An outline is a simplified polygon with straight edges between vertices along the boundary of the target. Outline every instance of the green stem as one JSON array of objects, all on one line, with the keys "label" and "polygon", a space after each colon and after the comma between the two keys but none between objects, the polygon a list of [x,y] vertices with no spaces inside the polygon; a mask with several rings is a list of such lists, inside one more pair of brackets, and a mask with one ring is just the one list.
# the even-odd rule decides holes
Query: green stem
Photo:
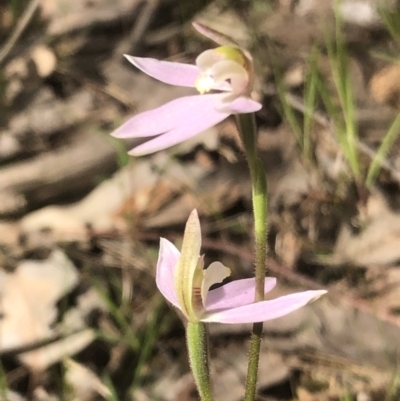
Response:
[{"label": "green stem", "polygon": [[[266,271],[267,239],[267,211],[268,207],[267,196],[267,184],[265,171],[261,162],[257,156],[257,134],[254,114],[242,114],[237,116],[237,120],[240,134],[243,142],[245,151],[249,166],[252,184],[252,197],[255,233],[255,277],[256,285],[255,302],[264,300],[264,286]],[[245,401],[254,401],[256,396],[256,390],[260,350],[263,327],[263,323],[254,323],[251,336],[249,353],[249,357],[245,395]]]},{"label": "green stem", "polygon": [[257,158],[256,154],[257,154],[256,148],[257,144],[257,136],[255,118],[254,113],[248,114],[242,114],[236,115],[237,122],[239,131],[244,147],[250,170],[251,173],[253,168]]},{"label": "green stem", "polygon": [[201,401],[213,401],[213,399],[210,381],[208,354],[208,334],[206,324],[199,322],[188,322],[186,331],[187,337],[187,343],[190,365],[197,387]]}]

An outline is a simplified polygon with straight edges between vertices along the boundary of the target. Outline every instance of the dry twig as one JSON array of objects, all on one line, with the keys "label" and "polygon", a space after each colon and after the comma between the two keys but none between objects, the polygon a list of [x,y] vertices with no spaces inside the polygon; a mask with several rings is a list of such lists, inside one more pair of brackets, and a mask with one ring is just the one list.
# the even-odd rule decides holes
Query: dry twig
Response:
[{"label": "dry twig", "polygon": [[144,5],[131,31],[127,37],[116,50],[114,54],[123,54],[128,51],[135,52],[138,45],[143,37],[143,35],[146,31],[157,9],[160,4],[160,0],[146,0]]},{"label": "dry twig", "polygon": [[31,0],[29,4],[24,13],[18,22],[13,32],[0,51],[0,63],[1,65],[20,37],[27,26],[31,20],[36,11],[39,4],[40,0]]}]

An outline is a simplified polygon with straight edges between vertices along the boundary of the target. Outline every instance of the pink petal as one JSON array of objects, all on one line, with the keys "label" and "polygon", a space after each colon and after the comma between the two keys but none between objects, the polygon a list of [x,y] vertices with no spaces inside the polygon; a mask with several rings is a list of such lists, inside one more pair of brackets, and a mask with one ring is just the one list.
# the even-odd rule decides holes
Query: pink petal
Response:
[{"label": "pink petal", "polygon": [[257,322],[261,322],[281,317],[290,313],[304,306],[310,302],[317,299],[327,292],[323,290],[317,291],[308,291],[292,294],[268,301],[264,301],[219,311],[221,312],[207,313],[206,316],[200,321],[207,322],[216,322],[228,324],[250,323]]},{"label": "pink petal", "polygon": [[170,131],[151,140],[135,148],[128,152],[130,155],[139,156],[159,151],[180,143],[190,138],[195,136],[222,121],[229,116],[230,113],[220,112],[215,108],[221,106],[221,94],[213,94],[211,95],[199,95],[197,104],[186,105],[179,118],[179,125]]},{"label": "pink petal", "polygon": [[148,75],[162,82],[173,85],[188,87],[195,87],[195,82],[201,70],[195,65],[174,62],[162,61],[151,58],[144,58],[125,55],[129,62]]},{"label": "pink petal", "polygon": [[180,306],[178,302],[175,290],[174,283],[174,270],[178,262],[180,254],[176,247],[169,241],[161,237],[160,242],[160,247],[159,256],[157,264],[156,277],[156,284],[158,288],[164,297],[172,304],[176,307],[181,310]]},{"label": "pink petal", "polygon": [[[248,279],[236,280],[214,290],[208,291],[206,302],[206,310],[209,312],[219,309],[227,309],[249,304],[254,302],[255,292],[255,278],[250,278]],[[265,278],[265,285],[264,294],[270,291],[276,286],[276,278]]]},{"label": "pink petal", "polygon": [[259,111],[262,107],[262,104],[254,100],[249,97],[242,96],[235,99],[231,102],[221,109],[221,111],[226,111],[230,113],[231,114],[238,114],[255,112]]},{"label": "pink petal", "polygon": [[195,114],[202,113],[202,108],[211,102],[216,95],[197,95],[178,98],[155,109],[144,112],[137,115],[127,121],[121,126],[114,131],[111,135],[118,138],[129,138],[153,136],[165,133],[174,129],[183,124],[188,124]]}]

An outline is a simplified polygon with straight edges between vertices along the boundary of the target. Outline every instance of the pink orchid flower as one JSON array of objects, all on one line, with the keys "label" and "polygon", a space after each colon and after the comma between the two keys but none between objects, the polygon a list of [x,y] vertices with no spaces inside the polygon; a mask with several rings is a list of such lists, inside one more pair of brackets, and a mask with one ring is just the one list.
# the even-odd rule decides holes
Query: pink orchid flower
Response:
[{"label": "pink orchid flower", "polygon": [[[130,119],[112,133],[113,137],[122,138],[155,137],[131,150],[129,154],[137,156],[148,154],[170,147],[197,135],[222,121],[232,114],[248,113],[260,110],[262,105],[250,97],[253,80],[253,69],[251,56],[247,52],[232,44],[228,44],[203,52],[197,57],[195,65],[173,62],[161,61],[151,58],[144,58],[129,56],[125,56],[132,64],[148,75],[162,82],[173,85],[196,88],[200,94],[178,98],[153,110],[147,111],[137,115]],[[219,91],[216,93],[206,93],[211,91]]]},{"label": "pink orchid flower", "polygon": [[[214,262],[204,271],[203,256],[200,256],[201,238],[200,225],[196,209],[191,214],[186,225],[181,254],[172,243],[162,237],[160,244],[160,250],[157,267],[156,282],[160,291],[167,300],[182,312],[188,321],[195,322],[216,322],[229,324],[242,323],[262,322],[284,316],[317,299],[327,292],[324,290],[299,292],[270,300],[254,303],[255,289],[255,278],[234,281],[213,290],[209,290],[211,286],[222,281],[230,275],[230,270],[219,262]],[[276,278],[265,278],[265,294],[276,286]]]}]

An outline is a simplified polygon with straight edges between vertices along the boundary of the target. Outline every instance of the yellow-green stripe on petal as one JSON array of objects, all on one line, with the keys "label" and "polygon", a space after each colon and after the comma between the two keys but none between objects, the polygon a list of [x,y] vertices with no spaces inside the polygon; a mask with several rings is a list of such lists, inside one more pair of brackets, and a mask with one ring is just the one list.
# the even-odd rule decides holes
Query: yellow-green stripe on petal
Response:
[{"label": "yellow-green stripe on petal", "polygon": [[193,302],[193,291],[195,276],[197,277],[202,271],[202,259],[199,261],[200,250],[201,246],[201,230],[199,221],[197,211],[193,210],[190,215],[186,225],[185,229],[180,257],[175,272],[174,281],[175,289],[178,301],[182,308],[183,313],[184,313],[189,321],[199,321],[199,311],[196,312]]}]

